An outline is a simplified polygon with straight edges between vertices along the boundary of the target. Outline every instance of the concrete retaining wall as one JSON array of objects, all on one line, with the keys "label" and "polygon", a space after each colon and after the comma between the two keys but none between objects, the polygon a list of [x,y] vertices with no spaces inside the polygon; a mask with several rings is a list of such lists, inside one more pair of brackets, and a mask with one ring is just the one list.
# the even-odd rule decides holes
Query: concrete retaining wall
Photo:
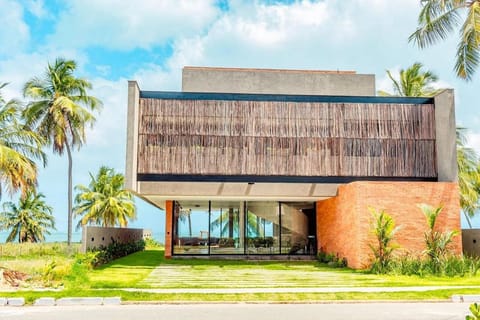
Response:
[{"label": "concrete retaining wall", "polygon": [[472,256],[480,257],[480,229],[463,229],[462,232],[462,241],[463,251],[465,255]]},{"label": "concrete retaining wall", "polygon": [[82,252],[86,252],[87,250],[102,247],[106,247],[114,241],[120,243],[125,243],[134,242],[142,239],[151,238],[152,236],[151,230],[147,229],[131,228],[102,227],[95,226],[84,226],[82,234]]}]

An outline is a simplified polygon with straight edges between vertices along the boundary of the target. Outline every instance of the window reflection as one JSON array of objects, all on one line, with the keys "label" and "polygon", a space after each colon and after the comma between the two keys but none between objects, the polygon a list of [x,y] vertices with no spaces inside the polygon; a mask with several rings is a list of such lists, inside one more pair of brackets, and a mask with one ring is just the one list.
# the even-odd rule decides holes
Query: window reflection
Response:
[{"label": "window reflection", "polygon": [[287,203],[252,201],[251,202],[237,201],[176,201],[174,205],[173,220],[173,254],[178,255],[195,255],[268,254],[285,254],[289,255],[302,254],[316,254],[315,244],[316,221],[314,203],[308,202],[295,202]]}]

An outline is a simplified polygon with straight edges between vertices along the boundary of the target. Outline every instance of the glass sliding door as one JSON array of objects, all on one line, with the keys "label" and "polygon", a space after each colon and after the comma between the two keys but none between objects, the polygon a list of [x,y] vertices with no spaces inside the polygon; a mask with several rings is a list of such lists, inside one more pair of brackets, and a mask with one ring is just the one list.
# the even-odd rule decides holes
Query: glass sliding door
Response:
[{"label": "glass sliding door", "polygon": [[279,226],[279,204],[276,202],[247,202],[247,223],[246,232],[247,254],[276,254],[280,253],[279,246],[280,227]]},{"label": "glass sliding door", "polygon": [[173,254],[202,255],[208,254],[209,216],[209,205],[208,201],[199,201],[195,202],[189,201],[178,201],[174,203],[173,228]]},{"label": "glass sliding door", "polygon": [[212,201],[211,206],[210,231],[211,235],[210,242],[210,254],[245,254],[244,243],[245,224],[244,213],[244,202],[238,201]]},{"label": "glass sliding door", "polygon": [[239,201],[193,201],[182,200],[174,202],[173,222],[173,255],[208,255],[257,254],[261,255],[280,254],[290,255],[301,254],[316,254],[316,217],[314,203],[310,202],[293,202]]},{"label": "glass sliding door", "polygon": [[305,208],[310,208],[312,204],[306,203],[281,203],[281,253],[290,255],[301,254],[309,254],[309,246],[310,242],[309,237],[309,230],[308,225],[309,221],[308,217],[304,212]]}]

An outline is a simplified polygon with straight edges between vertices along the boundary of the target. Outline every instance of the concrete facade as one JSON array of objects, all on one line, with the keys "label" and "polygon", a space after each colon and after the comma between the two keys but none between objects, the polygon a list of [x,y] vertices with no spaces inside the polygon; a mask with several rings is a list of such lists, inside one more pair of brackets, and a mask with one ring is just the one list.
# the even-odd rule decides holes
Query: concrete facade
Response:
[{"label": "concrete facade", "polygon": [[375,96],[375,75],[357,74],[353,71],[288,70],[270,69],[215,68],[191,67],[184,67],[182,71],[182,92],[246,93],[251,94],[284,94],[307,95],[328,95],[351,96]]},{"label": "concrete facade", "polygon": [[436,146],[437,158],[438,181],[457,181],[457,173],[458,169],[456,153],[456,125],[455,116],[454,93],[452,89],[446,89],[434,97],[435,109]]},{"label": "concrete facade", "polygon": [[139,97],[140,91],[136,81],[128,81],[128,95],[127,118],[127,128],[126,165],[125,184],[126,188],[135,192],[137,189],[137,165],[138,143],[138,123],[139,121],[138,117],[139,111]]},{"label": "concrete facade", "polygon": [[[288,177],[276,176],[276,181],[249,181],[231,180],[224,172],[210,180],[187,180],[194,175],[190,172],[177,181],[166,172],[140,172],[138,168],[139,138],[139,122],[144,121],[151,126],[170,120],[162,115],[153,120],[144,120],[152,117],[152,95],[142,100],[142,92],[134,81],[129,81],[126,184],[127,188],[151,203],[165,210],[165,257],[174,257],[174,233],[175,207],[179,201],[241,201],[306,202],[315,203],[317,250],[335,254],[342,258],[346,258],[350,267],[363,268],[368,267],[372,257],[369,245],[372,240],[370,207],[388,212],[401,228],[395,239],[402,248],[399,252],[421,255],[425,248],[423,236],[426,226],[425,218],[417,205],[423,203],[435,206],[443,206],[443,211],[437,222],[438,230],[460,230],[460,209],[457,176],[454,97],[453,90],[445,90],[426,102],[410,102],[407,97],[404,102],[386,102],[375,96],[375,80],[373,75],[362,75],[352,72],[254,69],[207,68],[185,67],[183,71],[182,88],[184,92],[217,93],[275,94],[280,101],[286,95],[305,95],[330,96],[339,100],[347,96],[361,97],[359,104],[380,103],[384,108],[378,111],[378,117],[391,104],[406,105],[410,108],[429,108],[431,117],[418,116],[414,119],[429,119],[427,130],[431,130],[431,161],[423,167],[432,168],[433,176],[386,176],[372,177],[359,175],[345,179],[315,181],[311,179],[292,181]],[[388,153],[396,161],[401,155],[401,148],[380,147],[364,151],[373,159],[370,163],[379,162],[378,152]],[[201,101],[188,98],[164,98],[167,107],[180,105],[185,101],[198,107],[206,107]],[[401,141],[399,145],[412,144],[409,155],[420,157],[425,154],[414,139],[425,141],[416,137],[410,141]],[[142,137],[146,148],[158,147],[163,134],[146,133],[154,137]],[[347,148],[343,145],[336,150],[329,150],[338,158],[343,156],[355,159],[359,154],[346,152]],[[455,254],[462,254],[461,236],[456,236],[452,249]],[[194,150],[183,153],[181,159],[185,157],[196,161],[200,153]],[[392,127],[392,117],[377,118],[377,112],[373,112],[373,121],[380,120]],[[334,105],[334,113],[353,106],[340,103]],[[356,124],[357,118],[351,117],[337,127]],[[402,130],[418,131],[418,125],[403,125]],[[358,125],[359,130],[375,130],[367,123]],[[151,109],[140,118],[139,111],[143,107]],[[201,150],[207,149],[196,141],[192,145]],[[463,242],[468,251],[474,238],[469,243]],[[351,161],[353,167],[360,162]],[[331,112],[324,119],[333,117]],[[346,131],[339,129],[339,135]],[[383,168],[389,165],[382,162]],[[152,164],[165,162],[146,162]]]}]

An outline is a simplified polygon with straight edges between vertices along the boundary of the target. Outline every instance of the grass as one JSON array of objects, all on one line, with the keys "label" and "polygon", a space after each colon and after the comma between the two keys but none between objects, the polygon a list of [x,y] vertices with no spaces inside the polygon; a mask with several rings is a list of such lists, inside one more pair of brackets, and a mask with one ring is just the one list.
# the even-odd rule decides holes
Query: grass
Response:
[{"label": "grass", "polygon": [[246,261],[189,259],[167,260],[163,258],[163,251],[157,248],[139,252],[117,260],[98,269],[92,270],[87,273],[92,288],[230,288],[314,287],[353,287],[438,286],[480,286],[480,276],[472,277],[432,277],[377,275],[345,268],[341,269],[334,269],[314,261]]},{"label": "grass", "polygon": [[[66,243],[6,243],[0,245],[0,268],[5,268],[24,272],[32,276],[34,281],[46,282],[51,281],[47,278],[51,276],[60,278],[66,275],[70,272],[71,266],[75,259],[75,255],[80,251],[80,244],[73,244],[69,247]],[[46,275],[47,269],[54,264],[55,267],[52,275]]]},{"label": "grass", "polygon": [[450,298],[454,294],[478,294],[478,289],[462,289],[434,290],[422,292],[391,292],[387,293],[381,292],[372,293],[356,292],[316,293],[252,293],[230,294],[208,294],[194,293],[159,294],[142,292],[129,292],[116,289],[107,289],[105,290],[74,290],[52,291],[35,292],[31,291],[7,292],[2,292],[1,297],[24,297],[27,304],[31,304],[37,299],[41,297],[52,297],[56,299],[64,297],[121,297],[122,301],[135,303],[149,301],[164,303],[203,303],[207,302],[238,303],[250,302],[251,303],[271,302],[282,303],[309,303],[335,301],[367,301],[371,300],[390,301],[410,300],[421,301],[444,301]]},{"label": "grass", "polygon": [[[37,298],[46,296],[56,298],[67,297],[118,296],[124,301],[195,302],[299,302],[307,303],[322,301],[355,300],[441,300],[448,299],[454,294],[469,294],[478,293],[478,288],[447,289],[418,292],[379,292],[367,293],[354,291],[354,287],[431,286],[480,286],[480,276],[470,277],[429,277],[377,275],[345,268],[335,269],[314,261],[271,261],[180,259],[164,259],[162,248],[151,248],[116,260],[97,269],[89,270],[83,265],[73,263],[74,254],[56,252],[47,255],[48,249],[42,248],[44,256],[30,253],[17,256],[2,257],[1,265],[17,266],[19,271],[35,270],[43,266],[51,260],[61,261],[62,257],[70,267],[64,279],[65,290],[36,292],[29,289],[15,292],[1,292],[0,296],[4,297],[23,296],[30,304]],[[123,288],[172,288],[271,288],[274,287],[305,287],[352,287],[352,292],[316,293],[244,293],[240,294],[164,293],[130,292],[119,290]]]}]

